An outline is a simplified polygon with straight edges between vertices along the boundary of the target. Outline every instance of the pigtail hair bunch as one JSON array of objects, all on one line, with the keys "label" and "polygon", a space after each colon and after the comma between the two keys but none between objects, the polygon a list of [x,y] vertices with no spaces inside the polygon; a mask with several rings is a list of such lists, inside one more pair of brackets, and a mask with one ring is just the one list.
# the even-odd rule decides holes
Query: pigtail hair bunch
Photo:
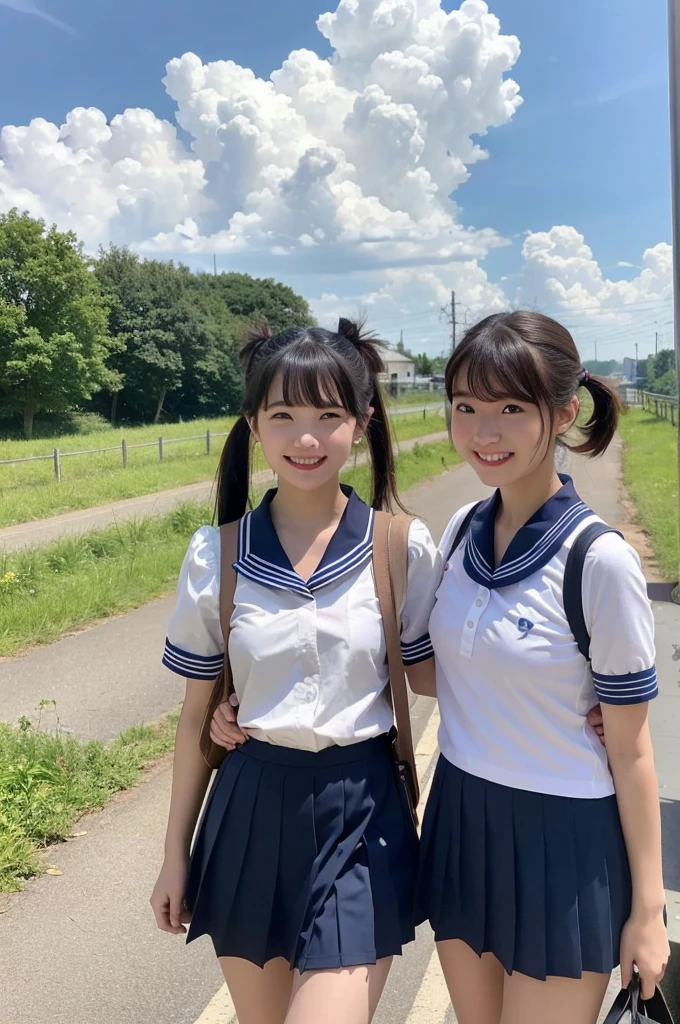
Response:
[{"label": "pigtail hair bunch", "polygon": [[356,321],[341,317],[338,324],[337,333],[351,342],[362,356],[372,377],[385,372],[385,368],[381,350],[386,346],[373,332],[364,331],[365,321]]}]

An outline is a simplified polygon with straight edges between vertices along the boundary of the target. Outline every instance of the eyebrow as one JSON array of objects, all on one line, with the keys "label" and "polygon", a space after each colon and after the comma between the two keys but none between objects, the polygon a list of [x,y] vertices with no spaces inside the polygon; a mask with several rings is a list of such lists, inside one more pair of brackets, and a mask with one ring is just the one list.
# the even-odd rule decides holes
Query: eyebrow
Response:
[{"label": "eyebrow", "polygon": [[461,398],[474,399],[478,401],[503,401],[512,400],[518,402],[525,402],[525,399],[521,399],[514,395],[508,394],[501,395],[496,398],[490,399],[480,399],[475,395],[468,391],[457,390],[452,393],[452,399]]}]

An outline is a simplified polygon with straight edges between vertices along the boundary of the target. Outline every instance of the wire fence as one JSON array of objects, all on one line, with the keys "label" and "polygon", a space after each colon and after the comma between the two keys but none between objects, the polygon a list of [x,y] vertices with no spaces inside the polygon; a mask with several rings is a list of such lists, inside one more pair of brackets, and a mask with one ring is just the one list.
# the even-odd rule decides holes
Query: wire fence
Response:
[{"label": "wire fence", "polygon": [[[207,429],[204,434],[170,438],[159,437],[154,441],[129,443],[123,437],[119,445],[76,451],[62,451],[56,446],[51,454],[32,456],[14,459],[0,460],[0,466],[52,460],[54,467],[54,473],[57,483],[62,481],[62,459],[77,456],[97,455],[109,452],[119,452],[123,468],[127,470],[129,462],[129,452],[135,449],[157,448],[159,462],[163,462],[166,446],[185,442],[204,441],[206,454],[211,455],[213,439],[227,437],[228,431],[216,432]],[[407,405],[389,410],[390,416],[422,413],[423,420],[427,419],[428,413],[441,412],[444,406],[440,403],[419,406]]]}]

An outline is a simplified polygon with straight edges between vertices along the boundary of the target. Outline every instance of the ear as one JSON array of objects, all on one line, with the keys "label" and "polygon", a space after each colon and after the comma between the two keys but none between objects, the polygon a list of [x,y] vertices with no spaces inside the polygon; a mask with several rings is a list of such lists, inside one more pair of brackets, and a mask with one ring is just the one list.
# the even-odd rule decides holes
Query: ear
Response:
[{"label": "ear", "polygon": [[258,442],[260,441],[260,437],[257,428],[257,417],[247,418],[248,425],[250,429],[252,435],[255,441]]},{"label": "ear", "polygon": [[574,424],[579,414],[580,408],[580,402],[577,396],[574,396],[569,403],[559,408],[555,417],[555,426],[557,437],[566,434]]},{"label": "ear", "polygon": [[354,442],[357,442],[362,439],[366,431],[371,418],[375,411],[373,407],[369,407],[366,415],[362,421],[357,420],[356,426],[355,426],[353,438]]}]

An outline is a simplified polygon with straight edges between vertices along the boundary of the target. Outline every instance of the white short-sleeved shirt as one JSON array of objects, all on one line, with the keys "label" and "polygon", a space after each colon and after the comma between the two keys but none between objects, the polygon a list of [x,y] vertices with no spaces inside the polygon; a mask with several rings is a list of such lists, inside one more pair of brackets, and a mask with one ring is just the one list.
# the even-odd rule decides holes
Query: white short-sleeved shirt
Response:
[{"label": "white short-sleeved shirt", "polygon": [[471,506],[460,510],[450,522],[439,545],[445,565],[429,627],[435,653],[437,686],[441,714],[440,747],[447,760],[473,775],[518,789],[571,797],[603,797],[615,792],[604,749],[585,716],[596,703],[631,704],[650,700],[657,694],[653,618],[638,555],[619,535],[608,533],[595,540],[585,559],[582,588],[584,616],[591,639],[591,664],[580,653],[565,614],[562,589],[567,555],[577,535],[597,518],[578,497],[569,478],[563,477],[563,486],[516,535],[499,565],[494,568],[494,524],[499,494],[482,503],[474,515],[465,541],[448,557],[458,530]]},{"label": "white short-sleeved shirt", "polygon": [[[386,690],[388,679],[384,633],[371,567],[374,512],[347,487],[349,500],[339,525],[317,569],[306,583],[293,569],[277,537],[270,514],[273,490],[240,523],[234,612],[230,623],[229,654],[235,690],[239,701],[238,723],[257,739],[313,752],[334,744],[346,745],[387,733],[393,725],[393,714]],[[212,680],[219,674],[223,658],[223,642],[219,618],[220,530],[206,525],[194,534],[179,577],[176,606],[170,620],[163,664],[184,677]],[[416,519],[409,530],[407,591],[401,612],[402,650],[406,666],[433,657],[427,626],[442,570],[437,549],[425,525]]]}]

